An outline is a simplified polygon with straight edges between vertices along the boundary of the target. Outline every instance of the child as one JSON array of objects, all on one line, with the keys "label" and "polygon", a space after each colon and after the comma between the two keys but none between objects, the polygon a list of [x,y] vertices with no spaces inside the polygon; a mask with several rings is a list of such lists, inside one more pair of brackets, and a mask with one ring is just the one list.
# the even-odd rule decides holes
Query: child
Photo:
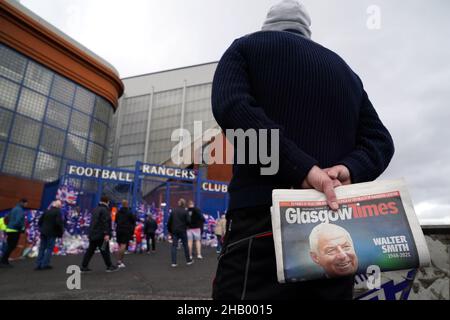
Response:
[{"label": "child", "polygon": [[134,233],[136,241],[135,252],[137,254],[139,249],[139,253],[142,253],[142,234],[143,228],[142,223],[138,223],[135,229]]}]

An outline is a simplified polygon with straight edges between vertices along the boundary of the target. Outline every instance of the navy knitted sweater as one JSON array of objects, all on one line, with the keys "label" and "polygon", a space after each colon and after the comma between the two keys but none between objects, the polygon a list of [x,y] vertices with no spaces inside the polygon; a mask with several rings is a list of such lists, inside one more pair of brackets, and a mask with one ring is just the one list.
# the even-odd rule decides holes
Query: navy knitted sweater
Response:
[{"label": "navy knitted sweater", "polygon": [[234,164],[232,180],[229,187],[230,201],[228,210],[263,205],[271,205],[272,189],[299,187],[314,164],[324,168],[343,163],[349,169],[353,183],[364,182],[374,180],[385,170],[393,155],[394,149],[392,138],[378,116],[371,103],[360,79],[336,53],[300,35],[285,31],[260,31],[235,40],[222,57],[215,72],[212,91],[212,105],[214,117],[222,129],[280,129],[279,148],[279,169],[277,174],[269,176],[260,174],[261,164]]}]

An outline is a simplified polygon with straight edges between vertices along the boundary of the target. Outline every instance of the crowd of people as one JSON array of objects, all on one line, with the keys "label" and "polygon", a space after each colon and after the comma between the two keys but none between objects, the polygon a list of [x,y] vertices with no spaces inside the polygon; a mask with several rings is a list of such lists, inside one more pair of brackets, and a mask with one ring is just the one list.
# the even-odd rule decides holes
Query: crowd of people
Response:
[{"label": "crowd of people", "polygon": [[[88,216],[80,215],[78,207],[74,209],[75,216],[79,218],[77,223],[70,222],[73,217],[72,213],[68,215],[63,213],[64,201],[57,199],[38,217],[33,217],[37,222],[37,245],[38,251],[36,257],[35,270],[45,270],[52,269],[50,262],[52,256],[62,244],[64,234],[68,234],[68,228],[72,234],[76,230],[85,232],[86,242],[80,268],[82,272],[90,272],[89,264],[94,254],[98,250],[103,258],[107,272],[113,272],[126,267],[124,260],[126,251],[137,253],[141,253],[145,251],[149,254],[155,253],[158,239],[162,232],[161,222],[156,219],[150,212],[138,214],[131,209],[127,200],[123,200],[119,210],[112,209],[108,197],[102,196],[98,205]],[[204,216],[191,199],[188,203],[183,199],[179,199],[178,206],[170,211],[167,227],[169,232],[168,239],[172,243],[171,256],[172,267],[177,267],[176,258],[179,240],[181,240],[188,266],[193,263],[193,253],[199,259],[203,259],[201,250],[202,246],[202,237],[205,224]],[[6,241],[2,251],[0,268],[11,268],[10,255],[16,248],[21,234],[25,233],[30,237],[30,223],[26,223],[27,217],[26,208],[28,203],[27,199],[21,199],[17,205],[4,217],[0,219],[0,230],[6,237]],[[217,227],[215,231],[217,239],[218,254],[221,247],[221,237],[223,237],[224,227]],[[111,251],[115,252],[117,264],[114,264],[111,256]],[[215,225],[220,226],[223,217],[218,219]],[[115,246],[111,246],[113,238]]]}]

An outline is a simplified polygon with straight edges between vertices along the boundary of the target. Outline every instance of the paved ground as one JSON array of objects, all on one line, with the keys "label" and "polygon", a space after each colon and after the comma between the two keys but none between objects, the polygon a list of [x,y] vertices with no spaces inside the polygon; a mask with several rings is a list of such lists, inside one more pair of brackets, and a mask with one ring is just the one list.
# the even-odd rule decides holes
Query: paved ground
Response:
[{"label": "paved ground", "polygon": [[35,259],[26,259],[13,262],[14,268],[8,269],[0,269],[0,299],[156,299],[210,299],[211,293],[211,284],[214,276],[217,263],[217,255],[214,248],[203,248],[204,259],[200,260],[194,259],[195,263],[189,266],[186,265],[182,250],[178,250],[178,268],[172,268],[170,264],[170,248],[168,243],[159,243],[156,254],[130,254],[125,257],[126,268],[113,273],[106,273],[100,253],[95,254],[89,267],[95,271],[81,275],[81,290],[68,290],[66,284],[67,279],[66,268],[70,265],[77,265],[81,262],[82,256],[56,256],[52,258],[53,270],[39,271],[33,271]]}]

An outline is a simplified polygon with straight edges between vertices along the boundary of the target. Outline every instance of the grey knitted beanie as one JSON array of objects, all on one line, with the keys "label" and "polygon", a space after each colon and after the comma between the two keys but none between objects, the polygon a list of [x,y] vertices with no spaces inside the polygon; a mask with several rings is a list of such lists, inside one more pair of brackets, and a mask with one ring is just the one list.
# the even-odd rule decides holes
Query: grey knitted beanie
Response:
[{"label": "grey knitted beanie", "polygon": [[293,0],[284,0],[279,3],[271,7],[267,15],[267,17],[263,25],[262,30],[269,31],[269,30],[276,31],[281,31],[289,29],[298,31],[302,33],[306,38],[311,38],[311,32],[310,28],[311,24],[311,19],[305,7],[297,1]]}]

